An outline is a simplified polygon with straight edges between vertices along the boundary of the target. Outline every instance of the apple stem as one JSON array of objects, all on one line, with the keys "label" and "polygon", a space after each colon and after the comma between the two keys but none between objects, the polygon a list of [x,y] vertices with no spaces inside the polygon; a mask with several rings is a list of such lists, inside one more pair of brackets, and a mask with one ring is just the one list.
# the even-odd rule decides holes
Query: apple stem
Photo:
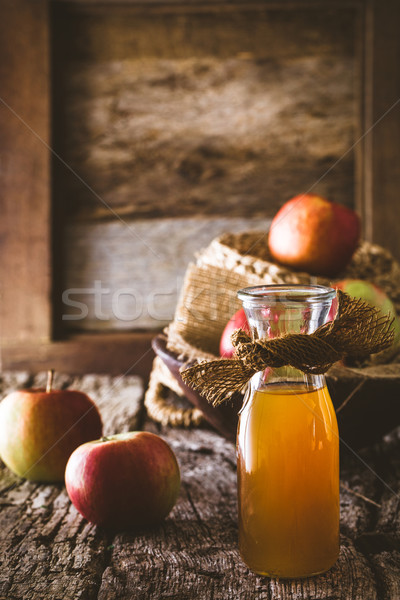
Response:
[{"label": "apple stem", "polygon": [[47,393],[51,392],[53,383],[54,373],[54,369],[50,369],[49,371],[48,369],[48,375],[47,380],[46,391]]}]

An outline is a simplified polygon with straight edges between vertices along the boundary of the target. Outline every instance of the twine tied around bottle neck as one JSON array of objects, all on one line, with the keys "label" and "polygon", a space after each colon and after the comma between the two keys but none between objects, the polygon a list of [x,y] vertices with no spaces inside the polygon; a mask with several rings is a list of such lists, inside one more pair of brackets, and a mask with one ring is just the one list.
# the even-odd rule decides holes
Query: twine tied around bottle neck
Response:
[{"label": "twine tied around bottle neck", "polygon": [[205,397],[215,406],[230,398],[236,392],[241,391],[255,373],[262,371],[268,367],[276,368],[286,366],[291,366],[307,374],[323,374],[336,362],[345,358],[360,359],[388,348],[394,341],[393,317],[382,315],[378,309],[359,299],[353,298],[338,289],[338,312],[335,320],[327,322],[310,334],[299,334],[289,333],[277,338],[252,340],[247,333],[238,328],[232,335],[232,342],[235,349],[234,358],[203,362],[181,370],[181,375],[184,382]]}]

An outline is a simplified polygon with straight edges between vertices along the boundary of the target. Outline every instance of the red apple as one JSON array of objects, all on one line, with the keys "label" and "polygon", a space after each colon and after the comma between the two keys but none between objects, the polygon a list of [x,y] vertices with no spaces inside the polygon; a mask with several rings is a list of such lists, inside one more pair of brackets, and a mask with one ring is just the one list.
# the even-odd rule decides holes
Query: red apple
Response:
[{"label": "red apple", "polygon": [[168,515],[176,501],[180,486],[180,472],[174,453],[166,442],[158,436],[147,432],[131,432],[118,434],[83,444],[73,452],[68,462],[65,473],[65,483],[71,501],[84,518],[97,525],[114,530],[133,529],[157,524]]},{"label": "red apple", "polygon": [[8,395],[0,404],[0,457],[14,473],[29,480],[47,482],[63,481],[66,464],[73,450],[86,441],[97,438],[102,435],[102,424],[100,415],[94,402],[84,393],[72,390],[56,390],[51,388],[51,378],[46,389],[28,389],[16,391]]},{"label": "red apple", "polygon": [[[394,319],[393,327],[395,336],[392,348],[396,346],[400,343],[400,323],[394,306],[390,299],[383,290],[371,282],[357,279],[345,279],[334,284],[333,287],[341,290],[353,297],[361,299],[373,306],[379,308],[381,313],[384,315],[391,315]],[[329,320],[332,320],[335,316],[336,308],[332,306],[329,316]]]},{"label": "red apple", "polygon": [[285,203],[275,216],[271,224],[268,242],[271,255],[277,262],[292,268],[305,271],[311,274],[327,276],[334,276],[341,272],[349,263],[358,244],[360,232],[360,219],[354,211],[342,205],[327,200],[316,195],[304,194],[295,197]]},{"label": "red apple", "polygon": [[225,358],[231,358],[234,353],[234,348],[231,341],[231,336],[233,332],[237,329],[242,329],[248,333],[250,333],[250,330],[246,316],[243,308],[241,308],[233,315],[226,325],[222,334],[220,341],[220,355]]}]

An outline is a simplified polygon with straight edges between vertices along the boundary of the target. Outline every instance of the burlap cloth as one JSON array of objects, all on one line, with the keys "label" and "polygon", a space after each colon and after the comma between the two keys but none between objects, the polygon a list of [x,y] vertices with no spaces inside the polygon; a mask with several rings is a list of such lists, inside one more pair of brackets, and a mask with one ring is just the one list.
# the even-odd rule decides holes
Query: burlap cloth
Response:
[{"label": "burlap cloth", "polygon": [[[181,357],[185,361],[201,359],[213,359],[219,355],[219,342],[226,323],[242,305],[236,296],[238,289],[252,285],[283,284],[319,284],[329,286],[339,280],[346,278],[362,279],[374,283],[384,290],[395,305],[396,310],[400,315],[400,265],[386,249],[367,242],[361,243],[348,267],[335,280],[313,276],[304,272],[296,272],[273,262],[268,250],[266,233],[254,231],[237,234],[225,234],[215,240],[197,255],[196,262],[188,266],[174,318],[165,331],[168,349]],[[199,425],[202,421],[202,412],[195,408],[186,407],[178,400],[184,396],[177,381],[160,358],[156,356],[145,398],[145,405],[149,416],[165,425],[184,426]],[[378,360],[385,361],[390,359],[390,353],[384,352]]]}]

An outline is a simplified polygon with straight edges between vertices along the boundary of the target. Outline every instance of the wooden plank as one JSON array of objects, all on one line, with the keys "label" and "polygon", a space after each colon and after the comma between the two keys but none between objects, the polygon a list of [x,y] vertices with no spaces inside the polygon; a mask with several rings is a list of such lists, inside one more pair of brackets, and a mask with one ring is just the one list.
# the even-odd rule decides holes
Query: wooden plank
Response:
[{"label": "wooden plank", "polygon": [[[185,430],[159,427],[147,421],[144,428],[161,435],[171,446],[179,461],[182,479],[181,491],[176,506],[162,525],[152,530],[111,534],[88,524],[71,505],[63,486],[29,483],[13,476],[3,465],[0,470],[0,554],[2,563],[0,573],[0,596],[12,600],[23,598],[55,600],[61,597],[67,600],[126,600],[130,599],[219,600],[234,599],[330,600],[337,597],[352,600],[398,600],[398,550],[400,539],[398,500],[400,433],[399,428],[377,446],[364,450],[359,458],[353,454],[341,454],[341,480],[351,491],[341,489],[341,552],[337,564],[327,573],[313,578],[293,581],[270,579],[252,574],[242,562],[237,549],[236,464],[235,446],[208,429]],[[104,421],[114,427],[125,426],[136,410],[130,403],[119,399],[132,382],[128,379],[111,397],[108,391],[114,380],[108,378],[74,378],[58,375],[57,385],[86,389],[90,393],[98,392]],[[6,374],[0,378],[0,396],[15,388],[17,380],[26,385],[34,381],[29,374]],[[44,373],[34,379],[36,384],[42,384]],[[352,492],[367,496],[379,507]]]},{"label": "wooden plank", "polygon": [[1,287],[0,332],[2,345],[40,339],[49,339],[51,332],[50,277],[50,183],[49,153],[46,146],[49,142],[49,62],[48,0],[3,0],[1,4],[0,37],[0,81],[1,89],[0,112],[0,191],[2,206],[2,213],[0,221],[0,283]]},{"label": "wooden plank", "polygon": [[66,244],[62,315],[64,330],[86,331],[101,330],[128,331],[134,328],[158,331],[173,320],[176,306],[181,290],[188,264],[194,260],[195,253],[207,246],[216,237],[227,231],[241,231],[245,229],[269,230],[270,220],[262,217],[250,219],[225,217],[216,218],[187,218],[139,220],[89,222],[69,223],[65,229]]},{"label": "wooden plank", "polygon": [[400,77],[398,66],[400,51],[400,41],[398,33],[400,26],[400,4],[395,0],[384,1],[370,0],[367,4],[365,48],[365,83],[366,87],[364,137],[365,159],[364,169],[365,189],[364,194],[365,210],[364,219],[366,239],[381,244],[391,250],[396,258],[400,258],[400,221],[398,217],[398,192],[400,185]]},{"label": "wooden plank", "polygon": [[[354,80],[358,73],[354,60],[354,9],[327,9],[269,10],[269,3],[259,3],[259,14],[254,14],[244,5],[226,15],[206,14],[188,16],[186,7],[181,6],[182,14],[127,16],[118,9],[93,16],[65,11],[63,6],[55,11],[55,62],[61,67],[55,71],[55,141],[58,151],[75,171],[75,175],[63,168],[54,180],[56,201],[67,208],[63,233],[66,251],[59,290],[74,289],[75,299],[89,307],[87,317],[74,320],[78,313],[73,306],[60,306],[60,315],[66,312],[65,328],[102,329],[158,328],[172,319],[185,269],[195,253],[222,232],[265,228],[282,203],[297,193],[310,190],[353,207],[354,159],[352,152],[346,153],[355,136]],[[95,281],[104,288],[102,317],[96,318],[96,298],[92,292]],[[116,298],[121,309],[119,318],[112,304]],[[137,312],[138,299],[143,309]]]},{"label": "wooden plank", "polygon": [[[0,546],[3,551],[7,548],[12,551],[7,557],[1,553],[0,586],[0,598],[11,600],[26,598],[33,600],[80,599],[95,599],[101,582],[101,576],[111,552],[111,537],[83,520],[72,506],[63,485],[43,485],[26,482],[11,474],[0,461]],[[106,434],[126,431],[127,426],[138,429],[142,405],[143,385],[137,377],[118,378],[102,377],[95,379],[85,377],[78,380],[66,375],[59,375],[55,383],[57,387],[72,387],[89,393],[100,409]],[[15,389],[15,375],[4,374],[0,380],[0,397]],[[30,385],[42,385],[46,374],[41,372],[36,378],[19,376],[19,384]],[[119,399],[118,403],[114,401],[115,394]]]},{"label": "wooden plank", "polygon": [[104,373],[112,375],[129,374],[140,375],[144,380],[148,379],[154,356],[151,346],[151,341],[154,335],[153,331],[132,333],[96,335],[79,335],[73,336],[63,341],[40,344],[41,343],[3,348],[3,369],[19,370],[37,372],[46,369],[53,368],[61,372],[68,372],[72,374],[99,373]]},{"label": "wooden plank", "polygon": [[355,14],[353,10],[262,10],[254,15],[244,7],[228,15],[187,15],[184,9],[181,15],[127,16],[117,11],[97,16],[69,15],[58,9],[54,24],[56,61],[60,61],[55,83],[57,98],[55,121],[61,129],[54,134],[57,149],[79,177],[63,169],[64,177],[55,181],[57,199],[67,207],[67,217],[95,221],[119,217],[125,221],[146,219],[197,216],[272,217],[284,201],[296,194],[310,190],[347,205],[353,206],[354,164],[351,148],[355,135],[354,83],[359,73],[354,61],[355,42],[353,38]]},{"label": "wooden plank", "polygon": [[183,8],[197,7],[199,11],[204,10],[210,10],[221,7],[227,10],[231,9],[235,10],[239,7],[244,7],[250,10],[257,9],[264,6],[273,9],[279,9],[284,8],[290,10],[298,8],[346,8],[359,7],[365,5],[365,0],[331,0],[328,2],[325,0],[253,0],[245,3],[243,0],[209,0],[205,3],[198,0],[187,0],[184,2],[181,0],[51,0],[52,4],[65,8],[78,9],[79,7],[86,8],[96,5],[103,9],[107,7],[119,8],[128,6],[137,7],[142,7],[148,10],[155,7],[170,7],[179,6],[181,10]]},{"label": "wooden plank", "polygon": [[179,502],[171,516],[176,526],[167,521],[161,532],[146,533],[135,537],[126,533],[116,537],[110,563],[103,576],[98,598],[127,600],[133,593],[138,600],[144,600],[150,597],[175,599],[224,600],[228,597],[249,600],[253,598],[311,600],[345,597],[349,600],[361,599],[378,600],[373,572],[350,538],[343,536],[341,540],[341,553],[338,563],[326,574],[315,578],[295,581],[269,579],[252,574],[241,560],[237,547],[236,482],[235,451],[233,445],[225,442],[210,432],[199,430],[187,432],[171,429],[161,431],[177,454],[181,467],[183,484]]}]

